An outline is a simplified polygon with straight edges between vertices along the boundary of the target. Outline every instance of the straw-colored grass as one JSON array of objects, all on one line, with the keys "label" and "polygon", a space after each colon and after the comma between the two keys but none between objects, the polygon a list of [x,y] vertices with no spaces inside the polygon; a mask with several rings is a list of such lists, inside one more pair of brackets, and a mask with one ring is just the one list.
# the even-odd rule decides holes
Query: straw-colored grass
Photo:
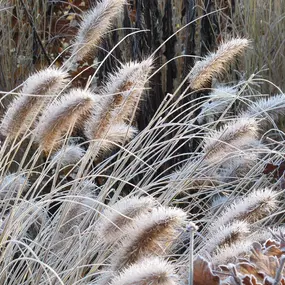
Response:
[{"label": "straw-colored grass", "polygon": [[[197,58],[193,70],[189,65],[182,68],[187,71],[173,94],[167,94],[144,129],[137,126],[136,119],[148,115],[143,107],[157,73],[168,67],[160,64],[158,50],[137,61],[118,61],[106,77],[97,76],[106,62],[115,56],[116,46],[99,62],[96,53],[113,20],[126,10],[125,1],[103,0],[92,8],[92,12],[85,14],[73,43],[78,43],[62,59],[60,73],[51,80],[44,80],[44,71],[55,70],[55,63],[36,74],[32,73],[18,86],[3,87],[4,98],[11,102],[1,117],[0,182],[0,285],[16,284],[31,285],[61,284],[68,285],[122,284],[163,285],[186,284],[191,285],[250,284],[275,285],[284,283],[284,218],[285,160],[284,134],[276,122],[284,117],[283,91],[280,87],[276,96],[264,98],[262,81],[274,86],[273,82],[258,78],[249,67],[249,74],[225,84],[226,78],[234,78],[233,67],[242,72],[244,57],[253,56],[250,67],[254,68],[255,55],[247,48],[249,42],[258,46],[258,39],[239,36],[226,39],[202,58]],[[75,72],[84,56],[94,59],[83,66],[83,73]],[[74,88],[75,80],[81,80],[87,70],[91,72],[89,77],[82,80],[83,88]],[[117,46],[123,45],[138,32],[132,30]],[[93,15],[98,22],[91,24],[89,18]],[[235,9],[247,9],[246,2]],[[79,45],[83,45],[85,52],[80,55]],[[102,23],[105,33],[97,32]]]}]

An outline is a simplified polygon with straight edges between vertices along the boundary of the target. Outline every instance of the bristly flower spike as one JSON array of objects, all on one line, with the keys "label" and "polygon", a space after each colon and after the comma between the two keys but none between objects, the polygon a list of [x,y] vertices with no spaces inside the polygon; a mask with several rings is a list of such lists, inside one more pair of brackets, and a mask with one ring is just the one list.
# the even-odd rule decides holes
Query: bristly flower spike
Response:
[{"label": "bristly flower spike", "polygon": [[141,285],[149,285],[147,284],[156,285],[174,285],[178,284],[178,279],[175,273],[173,266],[169,263],[161,258],[155,257],[149,257],[143,259],[137,263],[125,269],[117,276],[111,281],[110,285],[128,285],[132,284]]},{"label": "bristly flower spike", "polygon": [[67,132],[70,128],[82,126],[84,120],[90,113],[96,99],[96,96],[91,92],[79,89],[74,89],[68,94],[62,97],[58,100],[54,102],[50,105],[44,110],[42,115],[35,130],[36,139],[42,149],[47,152],[57,148],[60,144],[60,140],[62,135]]},{"label": "bristly flower spike", "polygon": [[135,197],[130,198],[125,198],[116,203],[109,209],[104,212],[102,216],[102,221],[99,227],[99,233],[102,239],[110,243],[117,241],[126,234],[126,228],[130,226],[133,222],[135,218],[142,214],[148,213],[152,210],[156,203],[154,199],[150,197],[141,197],[139,198]]},{"label": "bristly flower spike", "polygon": [[208,161],[214,160],[217,158],[222,158],[226,155],[231,151],[235,151],[241,148],[246,145],[249,145],[253,143],[256,143],[256,139],[258,135],[258,125],[257,121],[253,118],[249,118],[243,117],[244,118],[239,118],[232,122],[225,125],[218,131],[213,131],[210,135],[205,137],[204,142],[203,150],[205,157]]},{"label": "bristly flower spike", "polygon": [[126,0],[101,0],[103,1],[98,1],[95,7],[83,15],[83,19],[80,26],[72,51],[73,62],[75,62],[83,59],[90,53],[91,53],[99,42],[104,33],[110,28],[113,19],[122,11],[124,4],[126,4]]},{"label": "bristly flower spike", "polygon": [[117,271],[133,263],[146,256],[163,254],[168,250],[169,250],[174,240],[178,237],[179,231],[185,223],[186,219],[186,214],[181,209],[160,207],[152,210],[150,213],[141,215],[137,217],[135,222],[126,231],[127,235],[125,239],[121,241],[121,246],[114,257],[112,263],[114,271]]},{"label": "bristly flower spike", "polygon": [[47,68],[36,73],[30,76],[25,82],[21,92],[11,103],[2,121],[0,128],[2,135],[9,136],[10,139],[16,138],[17,134],[21,134],[29,128],[35,120],[41,109],[53,99],[55,98],[58,93],[62,90],[67,83],[68,74],[60,69],[52,68]]},{"label": "bristly flower spike", "polygon": [[196,90],[205,87],[209,83],[211,83],[211,81],[214,76],[218,76],[224,74],[228,67],[238,55],[242,54],[242,52],[249,46],[249,42],[247,39],[237,38],[236,39],[232,39],[220,45],[218,49],[215,53],[211,53],[202,60],[197,62],[194,66],[190,72],[189,76],[190,88]]},{"label": "bristly flower spike", "polygon": [[109,111],[114,113],[110,115],[117,121],[129,120],[132,116],[134,112],[142,94],[149,75],[152,69],[153,61],[151,57],[145,60],[140,62],[130,62],[126,64],[122,64],[120,68],[114,73],[109,74],[108,80],[101,92],[102,96],[111,96],[110,101]]},{"label": "bristly flower spike", "polygon": [[260,220],[268,215],[274,210],[278,207],[278,199],[276,195],[277,193],[270,189],[266,188],[265,189],[252,191],[251,193],[241,198],[238,198],[221,213],[210,226],[209,231],[214,231],[222,225],[226,226],[233,221],[245,221],[251,224]]}]

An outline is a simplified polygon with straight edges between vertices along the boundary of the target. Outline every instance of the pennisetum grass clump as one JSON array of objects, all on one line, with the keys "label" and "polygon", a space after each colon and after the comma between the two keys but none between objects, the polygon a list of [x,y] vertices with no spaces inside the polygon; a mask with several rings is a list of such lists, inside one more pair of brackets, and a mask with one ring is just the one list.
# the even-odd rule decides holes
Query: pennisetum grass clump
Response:
[{"label": "pennisetum grass clump", "polygon": [[[50,66],[30,76],[23,85],[21,90],[11,101],[1,122],[0,180],[0,284],[69,284],[171,285],[186,283],[190,285],[246,284],[277,285],[284,276],[284,234],[275,235],[268,241],[268,225],[279,228],[284,222],[284,138],[282,120],[284,113],[284,93],[259,99],[263,94],[259,91],[261,79],[253,75],[227,83],[221,81],[237,58],[250,46],[247,38],[233,38],[222,42],[215,52],[196,62],[191,70],[181,80],[181,86],[173,92],[174,96],[166,96],[146,127],[142,129],[135,119],[146,114],[138,112],[150,80],[154,81],[165,66],[154,65],[154,58],[160,58],[161,47],[148,57],[134,54],[136,61],[128,59],[111,66],[111,72],[97,76],[103,63],[114,57],[114,47],[102,61],[94,51],[121,11],[129,12],[126,0],[101,0],[82,16],[77,34],[73,39],[69,58],[60,60],[66,68]],[[187,233],[186,223],[189,219],[200,227]],[[140,44],[137,30],[130,38],[139,48]],[[266,129],[265,121],[270,121],[274,128]],[[75,15],[63,15],[64,20],[73,19]],[[92,72],[81,82],[84,71]],[[187,271],[187,282],[180,274]],[[8,98],[17,88],[3,96]],[[174,61],[181,63],[179,55]],[[147,6],[143,13],[148,15]],[[213,203],[220,196],[221,201]]]}]

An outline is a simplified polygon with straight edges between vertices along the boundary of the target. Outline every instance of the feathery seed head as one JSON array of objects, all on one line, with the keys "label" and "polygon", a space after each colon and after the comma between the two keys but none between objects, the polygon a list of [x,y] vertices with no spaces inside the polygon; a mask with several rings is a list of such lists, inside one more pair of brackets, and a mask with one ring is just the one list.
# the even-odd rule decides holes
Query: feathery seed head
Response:
[{"label": "feathery seed head", "polygon": [[271,96],[267,98],[263,98],[256,101],[249,105],[248,108],[242,115],[243,116],[258,118],[263,119],[270,119],[277,120],[281,114],[281,116],[285,115],[285,95],[283,94],[278,94],[280,95]]},{"label": "feathery seed head", "polygon": [[133,223],[133,219],[144,213],[150,212],[156,204],[154,199],[147,197],[141,197],[139,198],[135,197],[130,198],[126,198],[121,200],[113,205],[111,209],[107,209],[103,214],[102,220],[101,224],[99,228],[100,236],[107,242],[114,242],[124,236],[126,227]]},{"label": "feathery seed head", "polygon": [[54,102],[50,105],[44,110],[42,115],[35,130],[36,138],[43,150],[48,152],[59,145],[59,141],[64,133],[68,132],[70,128],[77,127],[81,125],[84,118],[89,115],[90,111],[94,105],[94,97],[91,92],[79,89],[74,89],[68,94],[62,97],[58,100]]},{"label": "feathery seed head", "polygon": [[140,285],[173,285],[178,284],[177,279],[177,275],[176,277],[175,271],[172,265],[166,261],[160,258],[156,257],[149,257],[143,259],[137,263],[125,269],[121,272],[119,276],[117,276],[111,281],[110,285],[129,285],[133,284]]},{"label": "feathery seed head", "polygon": [[249,41],[247,39],[235,38],[237,39],[232,39],[220,45],[216,53],[212,53],[205,57],[205,59],[197,62],[194,66],[190,72],[189,77],[190,87],[195,90],[202,88],[206,86],[206,84],[210,83],[214,76],[218,76],[225,73],[228,66],[232,63],[234,59],[244,51],[249,45]]},{"label": "feathery seed head", "polygon": [[229,246],[238,242],[245,238],[249,233],[249,225],[247,222],[241,221],[234,221],[224,225],[223,225],[211,232],[209,234],[208,240],[204,248],[205,251],[212,254],[218,250],[218,248],[222,247]]},{"label": "feathery seed head", "polygon": [[[34,202],[23,200],[18,204],[14,205],[10,213],[4,221],[4,227],[8,223],[12,224],[10,229],[12,235],[16,234],[17,232],[27,234],[33,238],[37,235],[39,231],[44,225],[48,220],[48,216],[46,212],[42,207],[38,205]],[[12,218],[12,221],[9,220]]]},{"label": "feathery seed head", "polygon": [[112,105],[110,109],[115,113],[111,115],[118,121],[123,120],[128,120],[132,115],[140,98],[143,91],[144,86],[151,71],[153,62],[152,58],[149,58],[141,62],[131,62],[124,64],[114,73],[109,74],[109,78],[102,91],[102,95],[113,95]]},{"label": "feathery seed head", "polygon": [[68,73],[62,70],[55,68],[50,67],[52,68],[47,68],[40,71],[32,75],[28,78],[24,84],[22,91],[23,94],[46,95],[55,95],[63,89],[68,82]]},{"label": "feathery seed head", "polygon": [[238,257],[239,258],[243,258],[246,253],[250,251],[253,242],[249,237],[245,239],[230,245],[223,246],[218,248],[216,253],[212,256],[211,257],[211,262],[215,265],[220,265],[225,264],[236,261]]},{"label": "feathery seed head", "polygon": [[[97,196],[96,197],[96,192],[92,191],[92,193],[89,188],[84,188],[78,196],[73,198],[74,202],[63,202],[62,208],[68,211],[64,212],[64,216],[60,227],[59,232],[66,236],[67,235],[72,235],[74,228],[79,226],[82,221],[83,221],[85,216],[89,214],[93,215],[96,212],[89,208],[94,208],[97,204],[95,200]],[[85,229],[86,227],[89,225],[85,225]],[[92,219],[90,215],[90,220]]]},{"label": "feathery seed head", "polygon": [[230,123],[221,128],[219,131],[212,132],[209,136],[204,139],[204,145],[203,150],[205,154],[207,160],[216,160],[214,159],[224,157],[228,153],[234,150],[235,151],[241,148],[245,145],[249,145],[255,142],[258,134],[258,124],[254,118],[250,118],[242,117],[244,118],[239,118],[233,122]]},{"label": "feathery seed head", "polygon": [[72,51],[73,56],[75,61],[81,60],[94,50],[94,48],[99,42],[104,33],[109,29],[112,24],[112,20],[122,11],[124,4],[126,4],[126,0],[101,0],[103,1],[98,1],[95,7],[87,12],[83,15],[83,19],[81,23]]},{"label": "feathery seed head", "polygon": [[237,94],[238,90],[234,87],[222,86],[218,86],[217,88],[213,89],[213,90],[209,95],[209,99],[202,106],[201,112],[200,113],[197,119],[199,124],[201,124],[205,121],[208,122],[212,122],[215,120],[215,116],[221,113],[226,110],[227,107],[237,98]]},{"label": "feathery seed head", "polygon": [[122,241],[122,245],[115,256],[113,262],[112,262],[114,270],[118,270],[135,262],[136,262],[143,257],[151,255],[157,255],[165,253],[170,247],[179,234],[179,231],[186,221],[186,214],[180,209],[159,207],[149,213],[138,216],[135,220],[132,226],[126,229],[127,237]]},{"label": "feathery seed head", "polygon": [[238,198],[229,206],[223,211],[220,216],[216,218],[214,222],[210,227],[209,231],[213,231],[222,225],[226,225],[231,222],[235,220],[246,221],[251,224],[269,215],[272,211],[276,209],[278,205],[278,200],[275,192],[270,189],[266,188],[261,190],[255,190],[251,193],[247,195],[242,198]]},{"label": "feathery seed head", "polygon": [[[0,129],[2,134],[11,138],[15,138],[18,133],[20,134],[26,131],[32,124],[43,107],[55,97],[64,87],[67,83],[68,74],[60,69],[52,68],[48,68],[31,75],[25,82],[20,95],[15,98],[10,105],[3,119],[2,120]],[[38,95],[36,96],[30,96],[32,95]],[[43,96],[45,95],[51,95],[49,96]]]},{"label": "feathery seed head", "polygon": [[96,134],[92,139],[92,134],[85,129],[86,131],[86,135],[88,139],[93,140],[90,146],[96,155],[97,154],[103,154],[110,151],[115,148],[118,146],[116,145],[122,145],[126,142],[130,141],[137,134],[138,130],[134,127],[128,125],[124,123],[120,123],[122,124],[116,124],[112,125],[107,129],[96,137]]},{"label": "feathery seed head", "polygon": [[83,156],[84,156],[85,150],[80,147],[81,146],[73,145],[68,145],[70,146],[65,146],[58,151],[53,155],[53,160],[59,163],[60,163],[60,165],[64,167],[65,166],[72,165],[78,163]]}]

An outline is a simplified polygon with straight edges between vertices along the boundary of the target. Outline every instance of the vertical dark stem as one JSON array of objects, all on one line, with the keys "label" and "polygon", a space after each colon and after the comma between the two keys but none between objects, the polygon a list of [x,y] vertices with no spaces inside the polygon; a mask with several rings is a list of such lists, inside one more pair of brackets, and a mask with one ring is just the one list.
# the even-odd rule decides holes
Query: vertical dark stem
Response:
[{"label": "vertical dark stem", "polygon": [[[219,32],[219,26],[218,28],[217,18],[215,14],[210,15],[202,18],[201,23],[201,55],[203,56],[213,49],[216,43],[216,37]],[[212,0],[204,0],[204,9],[203,14],[206,15],[214,10],[215,6]]]},{"label": "vertical dark stem", "polygon": [[[164,15],[162,21],[163,25],[162,32],[162,39],[163,41],[168,39],[173,33],[173,15],[172,11],[173,9],[172,4],[172,0],[167,0],[165,6]],[[166,87],[166,92],[169,93],[173,93],[174,85],[174,80],[177,76],[177,72],[176,63],[175,61],[170,61],[167,66]],[[175,57],[175,45],[177,41],[177,39],[175,35],[174,37],[170,37],[172,38],[166,42],[165,47],[164,55],[165,55],[167,62]]]}]

